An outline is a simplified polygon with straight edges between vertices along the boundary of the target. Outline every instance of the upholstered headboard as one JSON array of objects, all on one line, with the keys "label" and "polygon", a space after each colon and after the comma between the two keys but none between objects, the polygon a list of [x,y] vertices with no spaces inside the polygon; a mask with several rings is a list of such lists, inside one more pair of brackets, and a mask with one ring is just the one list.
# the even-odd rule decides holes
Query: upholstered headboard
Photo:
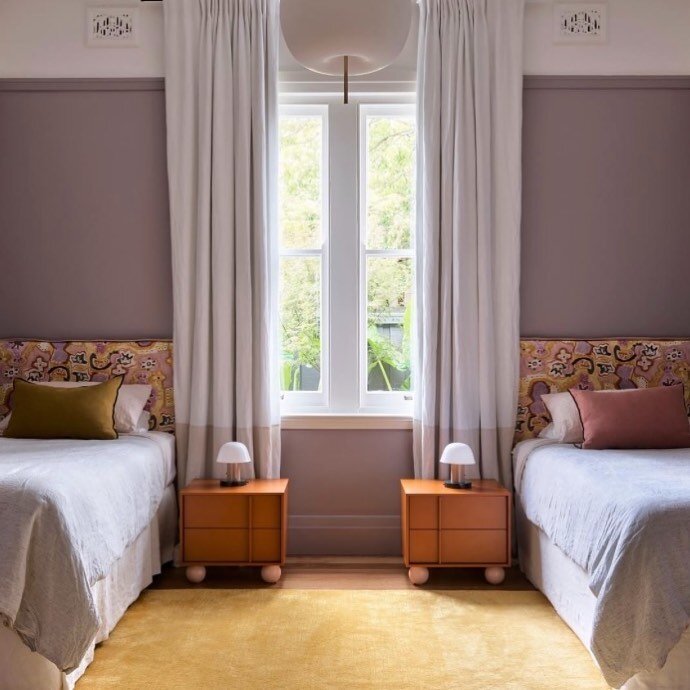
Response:
[{"label": "upholstered headboard", "polygon": [[104,381],[114,376],[123,375],[125,384],[142,383],[152,385],[152,394],[145,408],[151,413],[151,429],[174,432],[174,413],[172,359],[172,343],[168,341],[71,341],[55,342],[32,340],[0,340],[0,419],[7,415],[9,399],[14,379],[18,377],[31,381],[67,380],[74,381]]},{"label": "upholstered headboard", "polygon": [[690,339],[677,339],[673,340],[641,338],[637,339],[575,340],[547,340],[527,339],[520,342],[520,377],[515,442],[537,435],[550,421],[541,397],[543,393],[566,391],[572,388],[595,390],[602,389],[618,389],[650,387],[683,383],[685,387],[686,405],[690,410]]}]

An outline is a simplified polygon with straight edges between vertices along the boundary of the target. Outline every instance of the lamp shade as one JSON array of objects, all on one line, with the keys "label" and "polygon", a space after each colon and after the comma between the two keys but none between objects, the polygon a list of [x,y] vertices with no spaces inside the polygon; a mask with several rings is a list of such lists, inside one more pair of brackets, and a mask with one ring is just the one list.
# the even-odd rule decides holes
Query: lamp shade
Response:
[{"label": "lamp shade", "polygon": [[222,464],[239,464],[252,462],[247,448],[243,443],[237,442],[228,442],[221,446],[216,459],[216,462]]},{"label": "lamp shade", "polygon": [[410,0],[280,0],[280,17],[282,32],[289,50],[297,61],[309,70],[326,75],[343,75],[343,58],[348,56],[348,70],[350,75],[364,75],[380,70],[393,62],[403,49],[409,33],[412,14],[412,4]]},{"label": "lamp shade", "polygon": [[472,450],[469,445],[462,443],[450,443],[445,448],[439,461],[444,464],[455,465],[475,465],[475,458]]}]

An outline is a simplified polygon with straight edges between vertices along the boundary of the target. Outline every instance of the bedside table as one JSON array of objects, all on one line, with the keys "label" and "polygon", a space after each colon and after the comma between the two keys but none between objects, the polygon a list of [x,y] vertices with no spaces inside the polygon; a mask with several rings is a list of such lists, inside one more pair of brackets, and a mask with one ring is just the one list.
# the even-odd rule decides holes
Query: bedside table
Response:
[{"label": "bedside table", "polygon": [[206,574],[206,566],[213,565],[262,566],[262,578],[267,582],[278,582],[286,552],[287,501],[288,479],[262,480],[251,480],[247,485],[238,487],[222,487],[218,480],[196,479],[180,492],[180,509],[181,565],[187,566],[186,575],[191,582],[202,582]]},{"label": "bedside table", "polygon": [[403,556],[410,580],[415,584],[423,584],[429,577],[429,568],[448,567],[485,567],[485,578],[492,584],[500,584],[505,578],[504,568],[511,566],[511,494],[494,480],[472,480],[472,489],[462,490],[446,488],[441,480],[405,480],[401,481]]}]

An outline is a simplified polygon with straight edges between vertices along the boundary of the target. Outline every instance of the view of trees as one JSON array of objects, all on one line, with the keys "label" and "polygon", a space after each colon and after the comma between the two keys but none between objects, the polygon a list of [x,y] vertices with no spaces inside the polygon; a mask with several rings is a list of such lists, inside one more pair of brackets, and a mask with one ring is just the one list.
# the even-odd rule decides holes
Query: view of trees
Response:
[{"label": "view of trees", "polygon": [[[367,255],[367,317],[368,387],[370,391],[410,390],[410,343],[412,316],[413,262],[410,257],[414,208],[414,162],[415,140],[414,121],[408,117],[374,116],[367,118],[366,223],[366,250],[389,250]],[[283,390],[319,390],[321,355],[321,255],[300,255],[300,251],[319,249],[322,241],[321,150],[321,121],[319,117],[286,116],[281,119],[280,154],[280,223],[281,227],[280,320],[283,356],[281,381]]]}]

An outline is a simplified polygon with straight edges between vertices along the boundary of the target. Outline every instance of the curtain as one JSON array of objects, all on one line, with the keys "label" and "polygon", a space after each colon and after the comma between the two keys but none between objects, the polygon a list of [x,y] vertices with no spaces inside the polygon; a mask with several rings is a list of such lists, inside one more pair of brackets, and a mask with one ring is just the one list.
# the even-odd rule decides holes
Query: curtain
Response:
[{"label": "curtain", "polygon": [[424,478],[447,476],[436,461],[447,442],[468,442],[478,459],[473,476],[497,479],[511,487],[511,451],[516,411],[519,368],[519,250],[521,190],[521,149],[523,0],[420,0],[420,23],[417,76],[418,117],[417,288],[417,378],[415,385],[414,440],[415,475]]},{"label": "curtain", "polygon": [[214,460],[221,443],[233,440],[245,443],[254,463],[247,468],[247,476],[278,477],[280,458],[279,398],[275,351],[277,343],[276,241],[273,236],[276,225],[275,197],[277,181],[277,99],[278,35],[277,0],[164,0],[167,143],[172,252],[174,321],[174,379],[179,482],[183,485],[195,477],[224,476]]}]

